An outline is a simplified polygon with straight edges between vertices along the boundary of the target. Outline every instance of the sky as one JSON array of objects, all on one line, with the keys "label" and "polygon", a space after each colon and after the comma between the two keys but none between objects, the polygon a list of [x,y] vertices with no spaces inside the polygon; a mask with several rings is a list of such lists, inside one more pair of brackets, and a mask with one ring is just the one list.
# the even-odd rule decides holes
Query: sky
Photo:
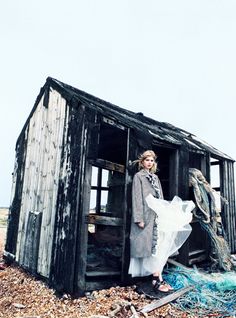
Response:
[{"label": "sky", "polygon": [[0,57],[0,95],[1,99],[0,134],[0,153],[1,157],[0,174],[0,206],[8,207],[10,203],[12,176],[15,157],[15,143],[30,112],[41,87],[50,76],[131,111],[142,112],[148,117],[173,124],[194,134],[236,160],[236,149],[234,141],[236,133],[236,40],[236,0],[230,0],[118,0],[42,0],[38,1],[22,0],[20,1],[2,1],[0,13],[0,38],[1,44]]}]

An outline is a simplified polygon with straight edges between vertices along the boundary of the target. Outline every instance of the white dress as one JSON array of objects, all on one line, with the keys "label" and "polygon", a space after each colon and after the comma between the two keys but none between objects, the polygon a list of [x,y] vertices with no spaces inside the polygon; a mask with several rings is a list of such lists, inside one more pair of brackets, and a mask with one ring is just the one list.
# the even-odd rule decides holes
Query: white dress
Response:
[{"label": "white dress", "polygon": [[129,274],[133,277],[142,276],[147,276],[155,272],[159,272],[161,273],[167,261],[170,256],[176,254],[178,250],[188,238],[192,229],[189,223],[192,221],[192,215],[191,211],[194,209],[195,205],[192,201],[183,201],[176,195],[171,202],[161,199],[154,198],[150,193],[146,198],[147,205],[157,214],[157,232],[158,236],[156,249],[156,253],[151,255],[150,257],[140,258],[130,258]]}]

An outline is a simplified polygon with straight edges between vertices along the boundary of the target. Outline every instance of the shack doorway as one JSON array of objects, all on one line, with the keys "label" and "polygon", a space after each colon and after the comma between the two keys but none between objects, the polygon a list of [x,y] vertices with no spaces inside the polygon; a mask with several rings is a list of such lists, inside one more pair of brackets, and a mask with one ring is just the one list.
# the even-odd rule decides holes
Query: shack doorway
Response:
[{"label": "shack doorway", "polygon": [[[187,265],[192,265],[196,263],[200,263],[207,260],[209,258],[210,244],[209,238],[205,230],[201,226],[197,218],[193,217],[191,224],[192,228],[192,231],[188,240],[187,245],[189,250],[188,257]],[[206,163],[208,159],[202,153],[190,152],[189,155],[189,168],[195,168],[201,171],[205,175],[208,180],[209,177],[209,167]],[[189,189],[189,199],[194,201],[196,205],[192,186]]]},{"label": "shack doorway", "polygon": [[123,211],[124,194],[125,174],[116,170],[112,170],[112,164],[108,170],[100,166],[96,166],[92,165],[92,177],[90,197],[90,203],[89,212],[87,220],[88,224],[88,236],[87,259],[86,273],[87,277],[114,275],[120,275],[122,263],[122,249],[123,243],[122,239]]},{"label": "shack doorway", "polygon": [[178,190],[177,177],[178,166],[177,165],[177,150],[172,148],[169,148],[161,146],[154,146],[153,149],[157,156],[157,162],[158,164],[157,173],[160,179],[162,187],[165,200],[172,200],[174,195],[176,195]]},{"label": "shack doorway", "polygon": [[96,138],[90,141],[90,147],[93,147],[92,152],[97,154],[96,158],[90,159],[86,162],[83,205],[84,223],[80,238],[80,244],[82,244],[80,256],[83,261],[83,271],[80,270],[79,277],[79,284],[81,287],[81,281],[85,291],[89,290],[105,288],[112,284],[113,281],[122,280],[125,263],[125,258],[124,254],[126,241],[126,229],[127,207],[126,199],[127,193],[127,158],[129,129],[105,117],[101,117],[97,130]]}]

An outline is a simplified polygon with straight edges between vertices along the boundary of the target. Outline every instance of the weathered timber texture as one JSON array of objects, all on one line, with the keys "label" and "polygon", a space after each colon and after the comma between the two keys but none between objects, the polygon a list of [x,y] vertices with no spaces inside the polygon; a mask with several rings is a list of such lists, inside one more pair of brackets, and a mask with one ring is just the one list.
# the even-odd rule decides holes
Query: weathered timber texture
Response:
[{"label": "weathered timber texture", "polygon": [[83,174],[84,160],[83,158],[84,146],[87,136],[87,131],[84,124],[84,108],[79,102],[73,101],[73,107],[70,107],[68,112],[67,131],[64,135],[63,141],[61,161],[57,202],[56,210],[53,245],[51,269],[50,282],[57,290],[65,290],[73,293],[74,281],[74,272],[77,236],[78,208],[77,204],[79,187]]},{"label": "weathered timber texture", "polygon": [[24,264],[24,258],[27,235],[27,231],[26,226],[30,211],[37,211],[42,213],[41,238],[39,244],[38,259],[38,273],[45,277],[49,277],[49,272],[51,260],[52,244],[52,239],[56,209],[57,192],[60,161],[60,153],[62,145],[62,130],[64,129],[65,113],[65,102],[55,90],[50,93],[50,103],[46,109],[43,105],[43,99],[42,97],[36,109],[29,122],[28,136],[27,141],[27,154],[25,163],[23,189],[22,190],[22,202],[20,210],[20,216],[18,232],[16,259],[19,264]]},{"label": "weathered timber texture", "polygon": [[14,169],[12,181],[11,199],[11,203],[9,211],[8,227],[7,231],[6,244],[5,250],[13,256],[15,260],[15,256],[17,247],[17,240],[19,224],[20,216],[20,212],[22,201],[22,195],[24,179],[25,165],[26,156],[27,152],[26,149],[28,134],[28,129],[24,129],[26,130],[20,136],[18,142],[16,146],[16,156]]},{"label": "weathered timber texture", "polygon": [[30,211],[28,215],[28,219],[26,228],[25,243],[23,259],[22,265],[31,271],[36,274],[37,272],[38,257],[39,251],[40,234],[41,230],[42,214],[41,212],[32,212]]},{"label": "weathered timber texture", "polygon": [[189,286],[184,288],[183,288],[171,294],[164,297],[159,300],[152,302],[152,303],[147,305],[143,308],[142,308],[140,312],[143,313],[147,313],[153,311],[153,310],[162,306],[176,299],[184,294],[188,292],[194,288],[194,286]]},{"label": "weathered timber texture", "polygon": [[236,251],[236,220],[235,201],[235,197],[234,186],[235,188],[234,178],[233,163],[229,161],[225,161],[222,163],[221,174],[221,186],[223,190],[222,193],[223,197],[227,198],[228,202],[228,204],[223,205],[223,210],[222,217],[224,228],[226,232],[227,238],[231,251],[234,252]]},{"label": "weathered timber texture", "polygon": [[121,218],[111,217],[98,215],[94,214],[91,214],[85,218],[86,222],[86,223],[91,224],[97,224],[113,226],[122,226],[123,224],[123,219]]}]

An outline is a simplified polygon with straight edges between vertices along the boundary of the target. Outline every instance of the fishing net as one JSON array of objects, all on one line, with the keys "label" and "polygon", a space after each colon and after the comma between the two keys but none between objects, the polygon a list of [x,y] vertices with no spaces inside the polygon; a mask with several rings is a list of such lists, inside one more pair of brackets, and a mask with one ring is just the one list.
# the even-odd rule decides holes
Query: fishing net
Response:
[{"label": "fishing net", "polygon": [[204,317],[209,314],[216,313],[220,315],[217,317],[228,317],[236,314],[236,271],[224,272],[220,272],[208,274],[197,269],[192,269],[175,267],[165,272],[164,277],[167,282],[173,286],[175,290],[191,285],[195,287],[190,291],[177,299],[173,305],[179,309],[189,313],[197,315],[199,317]]}]

